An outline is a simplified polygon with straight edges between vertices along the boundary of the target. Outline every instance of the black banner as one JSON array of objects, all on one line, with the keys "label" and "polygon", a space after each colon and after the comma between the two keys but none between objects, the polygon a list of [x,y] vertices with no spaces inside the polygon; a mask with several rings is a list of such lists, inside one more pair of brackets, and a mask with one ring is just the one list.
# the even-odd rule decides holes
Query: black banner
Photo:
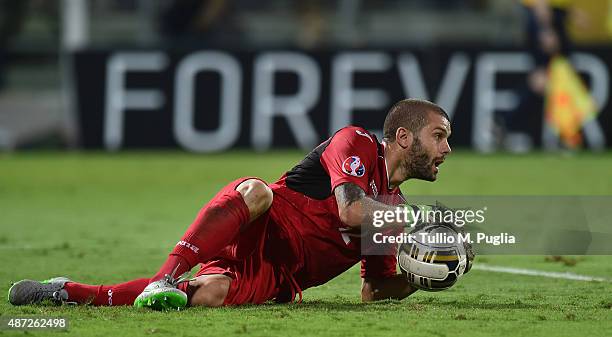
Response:
[{"label": "black banner", "polygon": [[[357,50],[313,52],[291,50],[241,51],[200,50],[185,52],[150,50],[84,51],[75,54],[73,60],[77,104],[82,143],[85,148],[104,148],[110,150],[129,148],[177,147],[200,152],[220,151],[235,147],[249,147],[262,150],[278,147],[298,147],[309,149],[325,139],[336,130],[348,124],[360,125],[380,134],[386,112],[396,101],[408,97],[426,98],[440,104],[451,115],[453,134],[450,140],[452,146],[469,146],[486,152],[505,145],[498,142],[499,132],[494,121],[505,121],[505,139],[512,141],[508,146],[519,149],[550,145],[551,134],[543,126],[542,101],[525,99],[527,73],[535,65],[530,55],[520,50],[469,48],[464,50]],[[585,79],[601,108],[599,117],[583,129],[586,147],[600,148],[610,143],[612,108],[609,101],[610,70],[612,66],[612,49],[579,51],[571,55],[572,62]]]}]

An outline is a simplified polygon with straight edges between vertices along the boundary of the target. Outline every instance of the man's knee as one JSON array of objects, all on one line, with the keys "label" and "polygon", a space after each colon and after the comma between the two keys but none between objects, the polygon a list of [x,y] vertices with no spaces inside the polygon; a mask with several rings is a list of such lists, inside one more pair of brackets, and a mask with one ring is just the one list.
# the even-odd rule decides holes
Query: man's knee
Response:
[{"label": "man's knee", "polygon": [[219,307],[223,305],[228,292],[231,281],[230,277],[223,275],[207,275],[205,276],[201,276],[190,282],[188,287],[189,301],[189,306],[196,306]]},{"label": "man's knee", "polygon": [[249,210],[250,216],[250,220],[253,220],[268,210],[272,204],[273,198],[273,191],[265,183],[257,179],[248,179],[237,186],[236,190],[241,194]]}]

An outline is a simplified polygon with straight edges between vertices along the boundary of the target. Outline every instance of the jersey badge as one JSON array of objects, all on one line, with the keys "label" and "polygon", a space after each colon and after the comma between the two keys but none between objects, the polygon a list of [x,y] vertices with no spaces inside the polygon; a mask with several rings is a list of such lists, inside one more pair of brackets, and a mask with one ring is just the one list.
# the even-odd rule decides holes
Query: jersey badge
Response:
[{"label": "jersey badge", "polygon": [[346,158],[343,163],[342,165],[342,169],[344,173],[357,177],[361,177],[364,176],[365,172],[365,167],[358,156],[351,156],[347,158]]}]

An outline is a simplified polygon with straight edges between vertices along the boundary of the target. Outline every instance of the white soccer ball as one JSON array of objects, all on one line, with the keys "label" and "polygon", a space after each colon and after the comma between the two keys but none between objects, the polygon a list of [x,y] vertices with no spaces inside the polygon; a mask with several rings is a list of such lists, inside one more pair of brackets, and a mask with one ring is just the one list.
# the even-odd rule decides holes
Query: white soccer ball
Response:
[{"label": "white soccer ball", "polygon": [[465,272],[468,263],[465,247],[458,232],[449,226],[439,225],[427,225],[411,232],[411,242],[402,243],[398,248],[398,265],[407,278],[411,285],[419,289],[427,291],[438,291],[447,289],[454,285]]}]

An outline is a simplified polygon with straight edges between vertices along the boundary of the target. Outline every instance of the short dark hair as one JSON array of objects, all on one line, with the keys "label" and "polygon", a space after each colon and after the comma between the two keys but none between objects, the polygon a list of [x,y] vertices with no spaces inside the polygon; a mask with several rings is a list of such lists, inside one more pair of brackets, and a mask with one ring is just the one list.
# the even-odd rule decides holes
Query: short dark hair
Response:
[{"label": "short dark hair", "polygon": [[409,130],[415,135],[428,123],[428,113],[433,112],[438,114],[450,121],[448,114],[441,107],[436,104],[426,100],[416,99],[404,99],[395,104],[389,111],[385,119],[383,129],[383,137],[386,141],[391,142],[395,141],[396,132],[399,127],[403,127]]}]

